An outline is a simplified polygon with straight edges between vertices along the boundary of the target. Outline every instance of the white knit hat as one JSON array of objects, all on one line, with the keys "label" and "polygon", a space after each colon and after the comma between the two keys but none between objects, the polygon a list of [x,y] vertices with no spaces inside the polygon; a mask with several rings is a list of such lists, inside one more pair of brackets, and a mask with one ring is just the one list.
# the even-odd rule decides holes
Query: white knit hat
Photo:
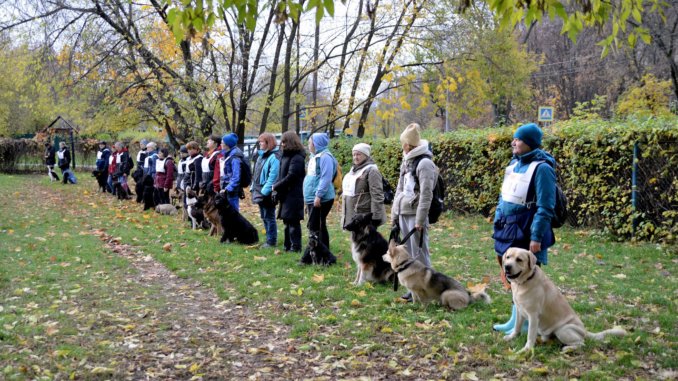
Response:
[{"label": "white knit hat", "polygon": [[407,126],[400,136],[400,142],[403,144],[407,144],[414,147],[419,146],[420,142],[420,126],[416,123],[412,123]]},{"label": "white knit hat", "polygon": [[371,146],[365,143],[357,143],[352,149],[352,151],[357,151],[362,153],[368,157],[372,156],[371,155]]}]

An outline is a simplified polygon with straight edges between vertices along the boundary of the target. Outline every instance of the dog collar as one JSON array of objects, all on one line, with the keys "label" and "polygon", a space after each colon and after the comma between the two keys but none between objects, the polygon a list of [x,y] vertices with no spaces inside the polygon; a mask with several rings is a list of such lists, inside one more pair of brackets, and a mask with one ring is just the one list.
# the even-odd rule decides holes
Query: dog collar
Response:
[{"label": "dog collar", "polygon": [[405,270],[413,263],[414,263],[414,260],[410,259],[405,265],[398,270],[394,270],[396,274],[394,274],[394,281],[393,279],[394,285],[394,291],[397,291],[399,282],[397,274]]},{"label": "dog collar", "polygon": [[523,283],[525,283],[531,280],[535,276],[537,271],[536,270],[535,268],[532,273]]}]

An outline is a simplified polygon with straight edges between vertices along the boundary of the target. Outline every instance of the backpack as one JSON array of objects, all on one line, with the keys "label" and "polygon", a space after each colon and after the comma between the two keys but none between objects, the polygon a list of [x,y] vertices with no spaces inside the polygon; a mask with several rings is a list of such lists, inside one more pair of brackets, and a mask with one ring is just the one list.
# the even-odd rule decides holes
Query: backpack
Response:
[{"label": "backpack", "polygon": [[249,160],[243,156],[238,156],[240,163],[240,188],[246,188],[250,186],[252,181],[252,172]]},{"label": "backpack", "polygon": [[[341,167],[336,159],[331,153],[327,152],[327,154],[333,158],[335,163],[335,171],[332,179],[332,183],[335,190],[335,195],[340,195],[342,191],[343,175]],[[316,171],[319,175],[319,161],[316,164]],[[319,160],[319,156],[325,153],[324,152],[314,158]]]},{"label": "backpack", "polygon": [[335,158],[336,170],[333,179],[333,185],[335,189],[335,193],[338,195],[342,193],[343,180],[343,176],[342,172],[341,167]]},{"label": "backpack", "polygon": [[[440,174],[439,169],[437,172],[437,176],[432,193],[432,199],[428,214],[429,223],[433,224],[437,222],[444,209],[445,184]],[[420,161],[426,157],[420,156],[415,159],[412,171],[412,175],[415,179],[418,186],[419,180],[416,174],[416,170],[418,166]]]},{"label": "backpack", "polygon": [[384,198],[384,204],[389,205],[393,204],[394,196],[394,191],[390,184],[384,176],[382,174],[382,183]]},{"label": "backpack", "polygon": [[554,216],[551,221],[551,228],[559,228],[563,226],[567,221],[569,215],[567,207],[567,198],[562,189],[558,181],[556,180],[555,206],[554,209]]}]

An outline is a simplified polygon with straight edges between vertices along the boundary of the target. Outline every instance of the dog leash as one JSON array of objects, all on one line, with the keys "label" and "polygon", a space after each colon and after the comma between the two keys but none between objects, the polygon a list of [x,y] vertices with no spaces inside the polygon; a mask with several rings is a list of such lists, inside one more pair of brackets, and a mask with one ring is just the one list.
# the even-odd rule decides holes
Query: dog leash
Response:
[{"label": "dog leash", "polygon": [[[403,271],[409,267],[412,263],[411,261],[408,265],[403,268],[400,269],[394,276],[393,281],[394,291],[398,290],[399,281],[398,280],[397,273]],[[399,242],[397,243],[400,245],[404,244],[417,230],[415,226],[411,231],[407,233],[403,239]],[[419,246],[420,250],[423,246],[423,231],[422,229],[422,234],[420,235]]]}]

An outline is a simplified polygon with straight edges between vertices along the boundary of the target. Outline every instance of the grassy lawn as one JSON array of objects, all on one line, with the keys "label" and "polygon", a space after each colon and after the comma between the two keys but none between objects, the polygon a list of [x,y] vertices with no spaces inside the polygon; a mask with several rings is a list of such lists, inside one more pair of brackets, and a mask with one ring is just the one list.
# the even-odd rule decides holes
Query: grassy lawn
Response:
[{"label": "grassy lawn", "polygon": [[[108,378],[121,347],[110,344],[126,334],[131,316],[141,314],[168,300],[147,297],[155,290],[143,289],[128,280],[131,268],[126,260],[104,249],[100,240],[88,232],[98,228],[160,261],[180,277],[197,280],[230,303],[255,307],[266,305],[264,312],[271,321],[290,326],[292,336],[304,343],[294,350],[319,353],[318,366],[346,369],[369,369],[375,361],[384,362],[402,379],[417,378],[418,374],[436,375],[422,378],[475,379],[642,379],[675,378],[678,367],[676,309],[678,290],[676,279],[676,248],[644,243],[616,242],[598,231],[564,228],[557,230],[558,243],[551,251],[545,271],[564,293],[591,332],[622,325],[630,335],[591,343],[573,353],[561,354],[558,343],[539,344],[532,357],[516,357],[512,351],[524,346],[525,336],[507,344],[491,325],[509,319],[511,294],[502,290],[492,247],[490,222],[480,217],[449,215],[431,229],[433,267],[465,283],[478,283],[490,278],[491,305],[477,304],[454,314],[435,305],[402,304],[398,299],[404,288],[395,293],[390,285],[352,285],[356,269],[351,259],[349,234],[341,231],[336,210],[331,213],[331,248],[338,258],[338,265],[328,268],[299,266],[299,256],[272,249],[219,244],[217,238],[190,229],[175,218],[141,212],[141,206],[95,193],[94,181],[81,172],[78,186],[51,185],[46,177],[0,175],[0,371],[0,378],[13,379],[56,378]],[[245,205],[243,209],[263,236],[263,226],[254,207]],[[169,252],[162,248],[167,242],[173,245]]]}]

